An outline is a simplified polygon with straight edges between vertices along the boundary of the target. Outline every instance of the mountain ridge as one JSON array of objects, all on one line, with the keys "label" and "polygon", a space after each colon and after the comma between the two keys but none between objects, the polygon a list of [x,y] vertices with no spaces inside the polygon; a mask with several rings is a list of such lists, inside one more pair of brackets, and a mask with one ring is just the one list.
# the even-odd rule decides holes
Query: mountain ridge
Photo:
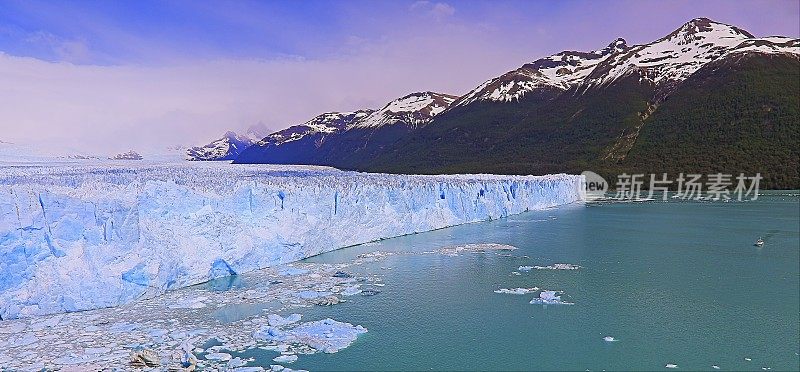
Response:
[{"label": "mountain ridge", "polygon": [[[790,81],[797,74],[794,68],[800,65],[800,40],[780,36],[756,37],[741,28],[703,18],[694,18],[667,35],[649,43],[629,46],[623,38],[617,38],[603,48],[587,52],[564,51],[526,63],[519,68],[486,81],[464,95],[438,107],[434,115],[411,125],[368,125],[356,121],[346,129],[328,136],[319,146],[303,148],[303,154],[284,153],[279,157],[273,156],[275,151],[254,146],[245,151],[235,162],[240,163],[274,162],[325,165],[354,170],[405,173],[444,173],[487,172],[537,174],[595,169],[608,175],[634,167],[643,169],[641,163],[633,164],[627,158],[629,153],[640,154],[639,135],[648,132],[651,121],[660,123],[664,111],[672,110],[671,95],[679,97],[690,90],[701,90],[708,95],[714,95],[714,90],[736,85],[738,90],[725,90],[738,99],[767,102],[792,119],[771,118],[790,139],[797,138],[799,115],[789,104],[800,100]],[[721,108],[705,106],[700,102],[682,103],[688,122],[706,116],[709,127],[724,131],[720,118],[736,118],[756,126],[749,102]],[[773,173],[774,187],[800,187],[798,177],[791,172],[788,178]],[[796,146],[780,141],[782,149],[774,151],[759,145],[761,154],[800,154]],[[728,144],[700,143],[696,153],[707,154],[714,148],[729,154]],[[699,79],[699,75],[719,82],[718,87],[685,83]],[[763,135],[762,130],[736,125],[742,134]],[[774,173],[784,168],[765,161],[765,172]],[[786,88],[785,98],[765,83]],[[649,143],[651,147],[666,157],[670,150]],[[797,158],[774,155],[792,164],[797,164]],[[754,79],[750,84],[742,85],[738,79]],[[672,147],[695,151],[676,142]],[[747,61],[746,66],[736,67],[736,61]],[[751,162],[732,153],[743,164]],[[380,109],[369,115],[375,120]],[[749,143],[747,138],[738,138],[738,142]],[[688,161],[686,168],[696,165]],[[725,115],[713,114],[727,110]]]}]

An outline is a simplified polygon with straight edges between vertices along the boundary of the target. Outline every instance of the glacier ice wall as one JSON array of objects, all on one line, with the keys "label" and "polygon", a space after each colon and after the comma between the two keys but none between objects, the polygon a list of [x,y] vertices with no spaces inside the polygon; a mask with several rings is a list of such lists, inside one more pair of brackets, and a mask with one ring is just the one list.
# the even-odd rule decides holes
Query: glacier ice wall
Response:
[{"label": "glacier ice wall", "polygon": [[80,166],[73,165],[0,167],[0,315],[3,319],[114,306],[147,296],[225,276],[295,261],[327,251],[380,239],[516,214],[582,200],[580,176],[562,175],[540,176],[453,175],[417,176],[355,173],[317,167],[210,164],[172,165],[114,165]]}]

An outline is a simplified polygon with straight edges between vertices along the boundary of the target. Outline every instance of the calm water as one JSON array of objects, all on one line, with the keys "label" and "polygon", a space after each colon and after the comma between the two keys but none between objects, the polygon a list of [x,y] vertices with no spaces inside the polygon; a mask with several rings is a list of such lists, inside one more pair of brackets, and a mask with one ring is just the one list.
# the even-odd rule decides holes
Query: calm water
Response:
[{"label": "calm water", "polygon": [[[379,245],[348,248],[308,259],[317,262],[341,262],[368,251],[424,251],[457,244],[486,242],[511,244],[519,248],[510,258],[494,254],[466,254],[456,257],[437,255],[400,255],[358,268],[366,272],[382,272],[386,285],[378,296],[351,296],[346,303],[327,308],[316,307],[305,312],[304,321],[327,317],[365,326],[369,331],[348,348],[334,354],[303,355],[289,367],[316,370],[423,370],[640,369],[664,369],[665,364],[674,363],[684,370],[710,370],[715,363],[725,370],[800,369],[800,235],[800,199],[795,192],[761,197],[756,202],[650,202],[575,206],[514,216],[508,219],[456,227],[383,241]],[[565,291],[573,306],[529,305],[532,295],[495,294],[495,288],[535,287]],[[573,263],[584,267],[576,271],[535,270],[518,276],[510,274],[520,265],[546,265],[554,263]],[[258,350],[252,353],[269,365],[276,353]],[[767,241],[761,250],[752,245],[760,235]],[[614,336],[619,342],[603,342],[603,336]]]}]

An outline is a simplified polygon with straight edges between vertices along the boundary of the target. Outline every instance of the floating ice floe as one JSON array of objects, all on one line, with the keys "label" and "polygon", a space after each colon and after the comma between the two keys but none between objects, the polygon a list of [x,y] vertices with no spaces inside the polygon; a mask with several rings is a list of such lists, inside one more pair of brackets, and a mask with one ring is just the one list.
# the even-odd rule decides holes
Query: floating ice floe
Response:
[{"label": "floating ice floe", "polygon": [[518,269],[518,271],[526,272],[530,271],[535,268],[532,266],[519,266]]},{"label": "floating ice floe", "polygon": [[747,361],[752,361],[752,359],[748,357],[745,357],[744,360]]},{"label": "floating ice floe", "polygon": [[309,273],[309,270],[296,268],[294,267],[289,266],[279,269],[278,274],[284,276],[288,276],[303,275]]},{"label": "floating ice floe", "polygon": [[577,270],[583,267],[580,267],[582,266],[572,264],[564,263],[557,263],[552,265],[544,266],[534,266],[533,268],[537,270]]},{"label": "floating ice floe", "polygon": [[270,326],[277,327],[283,326],[295,323],[301,320],[302,314],[292,314],[286,317],[281,316],[276,314],[270,314],[266,317],[268,318],[268,323]]},{"label": "floating ice floe", "polygon": [[214,353],[210,353],[205,355],[205,359],[209,360],[228,361],[232,359],[232,357],[230,354],[221,352],[218,352]]},{"label": "floating ice floe", "polygon": [[713,369],[717,369],[717,370],[721,368],[717,365],[713,365],[711,366]]},{"label": "floating ice floe", "polygon": [[540,291],[539,297],[533,298],[530,302],[530,304],[556,305],[573,305],[573,303],[561,301],[561,296],[557,295],[558,291]]},{"label": "floating ice floe", "polygon": [[288,355],[281,355],[277,357],[276,357],[272,360],[279,363],[292,363],[296,361],[297,361],[298,357],[296,354],[290,354]]},{"label": "floating ice floe", "polygon": [[487,252],[510,251],[518,249],[512,245],[493,243],[480,243],[478,244],[466,244],[442,248],[428,253],[434,253],[452,256],[456,256],[462,253],[482,253]]},{"label": "floating ice floe", "polygon": [[232,369],[241,367],[246,366],[247,362],[239,357],[237,357],[228,361],[226,365],[226,369],[228,370],[232,370]]},{"label": "floating ice floe", "polygon": [[607,336],[603,337],[603,340],[607,342],[616,342],[620,340],[613,338],[615,337],[610,336]]},{"label": "floating ice floe", "polygon": [[[339,300],[336,295],[306,299],[299,297],[295,293],[306,291],[340,294],[354,285],[371,285],[381,278],[375,274],[347,278],[335,275],[339,271],[350,271],[356,263],[330,264],[296,263],[295,268],[309,271],[307,275],[280,276],[278,268],[270,268],[247,274],[247,287],[234,287],[226,292],[213,291],[206,286],[198,286],[170,291],[160,296],[141,299],[127,306],[23,319],[3,320],[0,324],[0,369],[17,370],[128,370],[136,366],[157,366],[162,370],[239,370],[248,359],[235,357],[240,353],[258,348],[276,351],[282,354],[297,354],[318,352],[311,344],[330,351],[340,349],[346,342],[334,332],[323,333],[315,337],[306,334],[301,341],[291,328],[298,326],[302,316],[292,313],[293,309],[317,305],[332,304]],[[293,342],[265,341],[252,337],[252,330],[267,327],[271,325],[279,332],[289,331]],[[243,314],[220,322],[219,311]],[[328,334],[333,340],[326,340]]]},{"label": "floating ice floe", "polygon": [[678,365],[669,363],[665,365],[665,368],[668,368],[673,369],[678,368]]},{"label": "floating ice floe", "polygon": [[362,290],[360,289],[360,285],[356,284],[357,285],[350,286],[344,289],[341,293],[342,295],[346,296],[350,296],[362,293]]},{"label": "floating ice floe", "polygon": [[348,347],[351,343],[355,341],[358,335],[368,331],[361,326],[348,323],[339,322],[329,318],[322,320],[303,323],[289,330],[283,330],[275,327],[267,326],[255,332],[254,337],[259,340],[269,341],[287,344],[301,344],[306,345],[318,351],[326,353],[334,353],[341,349]]},{"label": "floating ice floe", "polygon": [[333,292],[327,291],[302,291],[294,293],[296,296],[303,299],[315,299],[323,297],[331,296]]},{"label": "floating ice floe", "polygon": [[494,291],[494,293],[505,294],[509,294],[522,295],[526,294],[540,290],[541,289],[537,287],[533,287],[531,288],[516,288],[510,289],[502,288]]}]

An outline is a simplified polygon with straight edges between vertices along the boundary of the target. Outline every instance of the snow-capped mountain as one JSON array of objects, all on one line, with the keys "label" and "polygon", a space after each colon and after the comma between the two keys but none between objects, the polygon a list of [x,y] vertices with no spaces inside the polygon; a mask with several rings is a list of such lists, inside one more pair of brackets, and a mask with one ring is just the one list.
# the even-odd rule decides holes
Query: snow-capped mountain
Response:
[{"label": "snow-capped mountain", "polygon": [[623,171],[641,173],[682,172],[715,173],[720,171],[762,173],[773,187],[799,188],[797,143],[800,70],[800,41],[780,36],[757,37],[737,27],[697,17],[654,42],[630,46],[620,37],[601,49],[589,51],[566,51],[527,63],[517,69],[487,81],[460,98],[428,92],[407,95],[358,120],[353,120],[343,128],[315,130],[297,126],[278,133],[275,138],[286,142],[277,147],[267,142],[249,148],[234,162],[247,163],[308,164],[375,172],[420,173],[471,173],[480,172],[530,174],[595,170],[610,176]]},{"label": "snow-capped mountain", "polygon": [[668,35],[651,43],[632,47],[628,51],[612,56],[597,67],[584,83],[590,86],[608,84],[627,74],[638,73],[640,77],[657,85],[683,81],[709,62],[735,54],[745,52],[798,54],[797,41],[789,38],[756,38],[751,34],[737,27],[712,21],[706,18],[696,18]]},{"label": "snow-capped mountain", "polygon": [[619,38],[603,49],[587,52],[565,51],[524,65],[518,69],[489,80],[474,89],[458,100],[453,106],[463,106],[476,101],[510,102],[518,100],[530,92],[539,89],[562,91],[573,89],[583,92],[590,88],[610,84],[624,76],[636,73],[641,80],[657,85],[672,85],[686,79],[707,63],[739,53],[752,52],[767,54],[800,54],[798,40],[784,37],[755,38],[752,34],[737,27],[703,18],[695,18],[668,35],[651,43],[627,47],[624,39]]},{"label": "snow-capped mountain", "polygon": [[142,160],[143,158],[140,154],[133,150],[129,150],[131,151],[120,153],[108,158],[108,159],[113,160]]},{"label": "snow-capped mountain", "polygon": [[254,140],[247,136],[238,134],[229,130],[222,137],[203,146],[191,147],[186,150],[186,160],[195,161],[209,161],[232,160],[236,158],[243,150],[253,144]]},{"label": "snow-capped mountain", "polygon": [[236,163],[267,162],[277,164],[308,164],[337,165],[357,154],[361,156],[381,148],[387,143],[431,122],[434,117],[443,112],[454,102],[457,97],[446,94],[431,92],[417,92],[391,101],[379,110],[368,109],[341,113],[335,112],[322,114],[301,125],[296,125],[269,135],[241,154],[235,161]]},{"label": "snow-capped mountain", "polygon": [[349,126],[352,128],[374,128],[386,125],[393,125],[401,123],[408,125],[410,127],[415,127],[426,124],[431,121],[433,117],[447,109],[458,97],[451,95],[433,92],[416,92],[397,99],[390,102],[381,109],[374,112],[362,120],[355,121]]},{"label": "snow-capped mountain", "polygon": [[588,52],[566,51],[528,63],[517,69],[485,82],[456,101],[454,106],[462,106],[477,101],[493,101],[508,102],[518,100],[527,93],[537,89],[550,88],[558,90],[566,90],[584,81],[592,72],[596,66],[610,57],[624,52],[629,49],[624,39],[618,38],[603,49]]},{"label": "snow-capped mountain", "polygon": [[362,120],[371,114],[374,110],[366,109],[349,112],[331,112],[321,114],[302,124],[293,126],[266,136],[262,140],[257,143],[261,146],[266,146],[271,145],[278,146],[290,142],[297,141],[312,135],[319,135],[319,145],[326,135],[340,132],[355,122]]}]

